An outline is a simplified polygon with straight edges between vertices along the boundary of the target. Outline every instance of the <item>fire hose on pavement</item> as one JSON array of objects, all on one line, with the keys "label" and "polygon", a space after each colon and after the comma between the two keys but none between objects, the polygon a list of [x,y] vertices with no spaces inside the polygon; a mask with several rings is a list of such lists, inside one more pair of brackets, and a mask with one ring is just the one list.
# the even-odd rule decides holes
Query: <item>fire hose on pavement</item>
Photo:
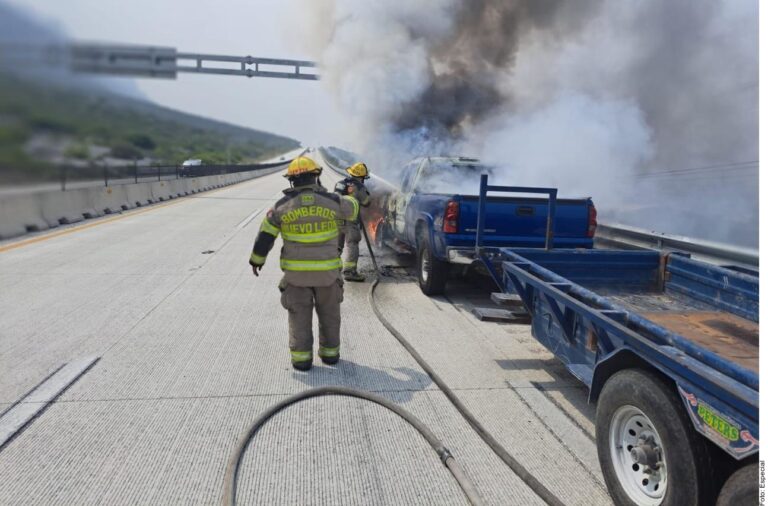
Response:
[{"label": "fire hose on pavement", "polygon": [[[483,502],[477,490],[447,449],[426,426],[410,413],[391,401],[365,391],[346,387],[333,387],[329,386],[311,389],[289,397],[267,409],[251,426],[240,442],[229,463],[225,477],[225,493],[223,497],[223,505],[234,506],[236,502],[238,472],[244,453],[254,436],[271,417],[291,405],[310,398],[331,395],[353,397],[376,403],[392,411],[413,426],[429,443],[452,474],[472,505],[481,505]],[[381,279],[379,267],[364,224],[359,222],[375,270],[376,276],[369,292],[369,302],[377,318],[408,352],[446,396],[472,428],[495,453],[519,478],[549,506],[564,506],[564,503],[551,492],[499,443],[472,414],[433,368],[427,363],[410,343],[383,315],[376,304],[375,293]]]}]

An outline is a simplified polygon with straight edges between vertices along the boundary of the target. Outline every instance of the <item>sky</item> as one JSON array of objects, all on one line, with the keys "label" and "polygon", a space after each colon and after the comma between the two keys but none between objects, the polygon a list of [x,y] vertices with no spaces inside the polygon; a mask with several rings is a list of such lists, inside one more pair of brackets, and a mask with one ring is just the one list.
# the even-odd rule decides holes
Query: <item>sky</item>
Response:
[{"label": "sky", "polygon": [[[129,2],[110,0],[7,0],[8,4],[22,8],[60,27],[72,38],[83,41],[108,42],[176,47],[179,51],[242,56],[254,56],[299,59],[308,59],[296,37],[292,38],[291,27],[296,25],[292,17],[298,6],[298,0],[133,0]],[[332,144],[337,140],[340,120],[331,96],[320,82],[314,81],[179,74],[176,80],[140,79],[136,81],[141,92],[151,101],[182,111],[295,138],[307,145]]]}]

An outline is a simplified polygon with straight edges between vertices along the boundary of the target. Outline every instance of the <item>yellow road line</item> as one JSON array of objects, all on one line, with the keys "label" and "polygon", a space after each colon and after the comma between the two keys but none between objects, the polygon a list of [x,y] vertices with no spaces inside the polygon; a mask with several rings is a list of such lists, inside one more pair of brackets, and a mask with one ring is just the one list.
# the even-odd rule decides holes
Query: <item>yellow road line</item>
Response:
[{"label": "yellow road line", "polygon": [[[189,200],[186,198],[191,196],[180,197],[175,201],[162,204],[155,204],[145,209],[135,210],[115,217],[102,219],[91,223],[77,226],[63,230],[46,234],[29,239],[23,240],[0,247],[0,253],[8,251],[62,236],[68,235],[73,233],[138,215],[163,208]],[[241,183],[251,181],[259,178],[252,178],[220,188],[203,192],[209,195],[224,190],[229,189]]]}]

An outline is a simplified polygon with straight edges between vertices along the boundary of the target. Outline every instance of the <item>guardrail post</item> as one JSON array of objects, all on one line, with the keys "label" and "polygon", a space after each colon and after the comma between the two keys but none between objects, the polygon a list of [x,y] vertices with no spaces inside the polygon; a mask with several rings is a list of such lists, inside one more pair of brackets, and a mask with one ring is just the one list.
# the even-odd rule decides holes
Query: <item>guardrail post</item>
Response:
[{"label": "guardrail post", "polygon": [[61,166],[60,169],[61,190],[61,191],[65,191],[66,189],[66,183],[67,169],[65,166]]},{"label": "guardrail post", "polygon": [[157,180],[160,181],[161,181],[161,177],[160,166],[157,166]]},{"label": "guardrail post", "polygon": [[136,185],[138,182],[138,166],[137,161],[138,160],[134,159],[134,180]]},{"label": "guardrail post", "polygon": [[108,187],[108,177],[107,166],[106,162],[104,162],[103,169],[103,175],[104,179],[105,187]]}]

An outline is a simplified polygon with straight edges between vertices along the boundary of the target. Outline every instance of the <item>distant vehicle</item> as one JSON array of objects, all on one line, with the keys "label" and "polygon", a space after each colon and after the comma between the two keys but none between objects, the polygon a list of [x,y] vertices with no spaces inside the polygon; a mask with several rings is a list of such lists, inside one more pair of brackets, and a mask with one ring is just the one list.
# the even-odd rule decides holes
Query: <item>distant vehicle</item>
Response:
[{"label": "distant vehicle", "polygon": [[[384,206],[385,214],[376,226],[374,235],[378,244],[386,244],[400,251],[417,253],[419,285],[425,294],[434,295],[443,293],[450,271],[451,264],[471,265],[475,260],[475,241],[478,219],[478,193],[481,175],[493,173],[494,169],[475,159],[459,157],[428,157],[414,159],[404,167],[399,188],[390,194]],[[491,247],[543,247],[545,240],[548,217],[548,199],[536,197],[493,197],[487,199],[484,232],[485,245]],[[580,199],[557,199],[552,228],[554,232],[551,243],[557,248],[592,248],[596,222],[596,210],[590,198]]]},{"label": "distant vehicle", "polygon": [[183,162],[181,166],[180,175],[182,177],[192,177],[195,173],[193,167],[197,167],[202,166],[202,159],[188,159]]}]

